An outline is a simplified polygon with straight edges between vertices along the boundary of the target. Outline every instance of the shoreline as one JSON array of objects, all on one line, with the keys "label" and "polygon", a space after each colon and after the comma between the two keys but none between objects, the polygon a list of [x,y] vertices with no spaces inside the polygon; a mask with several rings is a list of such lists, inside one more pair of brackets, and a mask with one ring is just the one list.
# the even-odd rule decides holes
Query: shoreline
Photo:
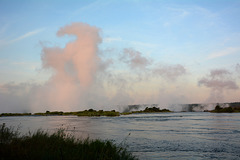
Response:
[{"label": "shoreline", "polygon": [[[113,117],[128,115],[135,114],[157,113],[174,113],[176,112],[166,109],[159,109],[158,107],[154,107],[150,108],[146,107],[144,110],[125,112],[121,112],[113,110],[110,111],[98,110],[99,111],[92,109],[81,111],[71,112],[55,111],[51,111],[32,113],[0,113],[0,117],[7,117],[26,116],[75,116],[82,117],[80,116],[94,117],[98,117],[102,116]],[[240,107],[220,107],[218,104],[213,110],[209,110],[199,111],[200,112],[219,113],[240,113]],[[197,112],[195,111],[188,111],[191,112]],[[182,112],[187,112],[185,111],[179,111]]]},{"label": "shoreline", "polygon": [[136,111],[128,112],[124,112],[120,113],[120,112],[114,110],[108,111],[99,110],[97,111],[93,109],[85,110],[84,111],[70,112],[55,111],[49,112],[51,111],[33,113],[1,113],[0,116],[1,117],[20,116],[81,116],[96,117],[103,116],[114,117],[122,115],[126,115],[144,113],[156,113],[173,112],[167,109],[164,109],[160,110],[160,109],[156,107],[150,108],[146,107],[145,110]]}]

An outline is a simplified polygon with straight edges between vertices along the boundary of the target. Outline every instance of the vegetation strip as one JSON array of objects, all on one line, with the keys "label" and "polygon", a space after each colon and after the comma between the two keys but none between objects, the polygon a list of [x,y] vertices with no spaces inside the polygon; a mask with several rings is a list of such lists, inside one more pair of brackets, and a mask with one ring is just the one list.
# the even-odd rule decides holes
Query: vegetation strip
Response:
[{"label": "vegetation strip", "polygon": [[147,108],[149,107],[147,107],[143,110],[138,111],[126,112],[120,114],[125,115],[126,115],[138,113],[155,113],[168,112],[172,112],[170,110],[166,109],[162,109],[162,110],[157,107]]},{"label": "vegetation strip", "polygon": [[[144,113],[154,113],[169,112],[173,112],[167,109],[162,109],[162,110],[157,107],[149,107],[151,108],[146,107],[144,110],[127,112],[120,113],[120,112],[113,110],[109,111],[105,111],[101,110],[97,111],[93,109],[91,109],[83,111],[71,112],[53,111],[54,112],[47,111],[44,113],[33,113],[35,114],[29,113],[4,113],[0,114],[0,117],[11,116],[66,116],[70,115],[81,116],[90,116],[88,117],[97,116],[109,116],[113,117],[115,116],[126,115]],[[239,103],[231,103],[231,106],[227,107],[220,107],[220,105],[217,105],[214,110],[204,110],[204,112],[221,113],[240,113],[240,110]]]},{"label": "vegetation strip", "polygon": [[1,160],[10,159],[18,159],[43,160],[48,159],[65,160],[94,160],[92,159],[101,160],[136,160],[137,158],[127,151],[126,147],[114,144],[112,141],[108,140],[105,141],[97,139],[98,140],[84,139],[77,139],[73,136],[64,132],[64,129],[60,129],[56,132],[52,134],[39,130],[33,134],[29,133],[29,135],[21,136],[20,137],[20,133],[12,128],[7,127],[3,123],[0,127],[0,154]]},{"label": "vegetation strip", "polygon": [[33,113],[35,114],[29,113],[4,113],[0,114],[0,116],[60,116],[64,115],[66,116],[70,115],[81,116],[111,116],[111,117],[115,116],[126,115],[138,113],[150,113],[167,112],[171,112],[170,110],[166,109],[164,109],[160,110],[159,108],[155,107],[150,108],[146,107],[144,110],[128,112],[121,113],[114,110],[109,111],[105,111],[101,110],[97,111],[93,109],[91,109],[83,111],[71,112],[53,111],[54,112],[47,111],[44,113]]},{"label": "vegetation strip", "polygon": [[240,108],[238,107],[227,107],[223,108],[218,105],[217,105],[214,110],[209,111],[209,112],[216,113],[239,113],[240,112]]}]

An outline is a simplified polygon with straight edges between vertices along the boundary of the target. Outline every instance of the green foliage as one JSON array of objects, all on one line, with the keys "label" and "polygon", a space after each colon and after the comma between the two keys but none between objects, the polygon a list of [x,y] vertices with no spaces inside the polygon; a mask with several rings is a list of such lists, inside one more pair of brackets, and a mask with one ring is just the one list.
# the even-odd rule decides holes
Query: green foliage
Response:
[{"label": "green foliage", "polygon": [[34,115],[42,116],[46,116],[48,114],[44,113],[34,113]]},{"label": "green foliage", "polygon": [[32,114],[30,113],[4,113],[0,114],[0,116],[29,116]]},{"label": "green foliage", "polygon": [[217,105],[214,110],[213,110],[209,112],[218,113],[227,113],[240,112],[239,108],[235,108],[229,107],[223,108],[218,105]]},{"label": "green foliage", "polygon": [[[47,111],[44,113],[38,112],[40,113],[35,113],[32,115],[39,116],[60,116],[64,115],[66,116],[70,115],[83,116],[120,116],[120,113],[115,111],[115,110],[110,111],[106,111],[100,110],[98,111],[91,109],[88,110],[75,112],[68,112],[56,111],[52,111],[54,112]],[[29,116],[33,114],[30,113],[4,113],[0,114],[0,116]]]},{"label": "green foliage", "polygon": [[166,109],[164,109],[160,110],[159,108],[155,107],[149,108],[147,107],[143,110],[138,111],[126,112],[120,114],[123,115],[127,115],[137,113],[152,113],[167,112],[172,112],[170,110]]},{"label": "green foliage", "polygon": [[47,111],[44,113],[35,113],[34,115],[44,116],[53,115],[64,115],[64,112],[60,111],[56,111],[50,112],[51,111]]},{"label": "green foliage", "polygon": [[121,113],[121,115],[129,115],[133,113],[131,112],[125,112]]},{"label": "green foliage", "polygon": [[119,116],[120,114],[120,113],[115,111],[115,110],[111,111],[107,111],[99,110],[100,111],[91,110],[85,111],[87,110],[80,112],[78,112],[77,116]]},{"label": "green foliage", "polygon": [[0,124],[0,145],[4,143],[5,144],[7,144],[18,138],[19,134],[18,130],[14,130],[14,128],[9,127],[11,128],[9,128],[5,126],[5,124],[4,122],[1,126]]},{"label": "green foliage", "polygon": [[226,107],[228,108],[223,108],[222,111],[223,112],[231,113],[234,112],[233,108],[231,107]]},{"label": "green foliage", "polygon": [[166,109],[164,109],[160,110],[159,108],[155,107],[150,108],[146,107],[143,111],[139,111],[143,113],[156,112],[172,112],[170,110]]},{"label": "green foliage", "polygon": [[46,113],[35,113],[34,115],[44,116],[59,115],[57,116],[65,115],[65,116],[69,115],[84,116],[119,116],[120,114],[121,113],[114,111],[116,110],[109,111],[105,111],[101,110],[97,111],[93,109],[89,109],[89,110],[74,112],[69,112],[53,111],[55,112],[46,111]]},{"label": "green foliage", "polygon": [[147,106],[143,112],[160,112],[161,110],[159,108],[155,107],[149,108]]},{"label": "green foliage", "polygon": [[[32,114],[30,113],[4,113],[0,114],[0,116],[32,116],[30,115],[39,116],[67,116],[71,115],[80,116],[115,116],[120,116],[120,115],[120,113],[114,110],[109,111],[105,111],[101,110],[97,111],[93,109],[89,109],[89,110],[73,112],[68,112],[56,111],[50,112],[52,111],[47,111],[43,113],[40,112]],[[145,113],[162,112],[171,112],[170,110],[166,109],[164,109],[160,110],[159,108],[155,107],[150,108],[146,107],[144,110],[138,111],[127,112],[121,113],[121,115],[127,115],[135,113]]]},{"label": "green foliage", "polygon": [[96,110],[90,109],[89,108],[88,112],[96,112]]},{"label": "green foliage", "polygon": [[77,139],[70,135],[65,133],[64,129],[60,129],[56,132],[52,134],[39,130],[33,134],[29,134],[28,136],[21,136],[21,137],[12,130],[8,128],[4,125],[0,125],[0,136],[1,140],[0,147],[0,154],[2,160],[7,159],[32,159],[37,160],[54,159],[58,160],[62,159],[73,160],[119,160],[133,160],[138,158],[135,157],[124,148],[119,146],[115,144],[111,141],[95,140],[90,140],[89,138],[82,140]]},{"label": "green foliage", "polygon": [[219,111],[224,108],[221,108],[218,104],[215,108],[216,111]]}]

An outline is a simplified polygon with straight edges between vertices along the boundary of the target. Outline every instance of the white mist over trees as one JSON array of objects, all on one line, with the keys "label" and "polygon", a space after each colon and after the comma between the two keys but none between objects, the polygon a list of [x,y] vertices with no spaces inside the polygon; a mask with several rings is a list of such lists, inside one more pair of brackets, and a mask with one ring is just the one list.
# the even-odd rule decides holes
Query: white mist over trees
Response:
[{"label": "white mist over trees", "polygon": [[207,101],[210,102],[214,102],[224,101],[224,91],[229,90],[235,90],[239,89],[238,85],[232,77],[232,75],[228,70],[222,69],[215,69],[210,72],[210,75],[208,75],[205,77],[204,77],[198,82],[200,86],[202,85],[211,89],[211,92],[209,97]]}]

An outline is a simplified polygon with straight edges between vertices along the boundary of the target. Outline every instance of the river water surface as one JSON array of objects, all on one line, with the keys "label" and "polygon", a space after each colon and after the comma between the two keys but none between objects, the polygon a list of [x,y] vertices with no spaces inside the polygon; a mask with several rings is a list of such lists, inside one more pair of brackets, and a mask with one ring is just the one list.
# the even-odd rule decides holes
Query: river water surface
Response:
[{"label": "river water surface", "polygon": [[65,116],[46,116],[4,117],[0,117],[0,122],[4,123],[8,126],[20,127],[20,131],[23,133],[32,132],[40,128],[52,132],[59,128],[65,128],[69,133],[82,138],[90,137],[91,138],[109,139],[120,145],[127,146],[129,151],[130,151],[140,159],[172,159],[191,159],[195,160],[200,159],[240,159],[240,113],[224,113],[188,112],[180,112],[178,113],[139,114],[116,117],[87,117]]}]

